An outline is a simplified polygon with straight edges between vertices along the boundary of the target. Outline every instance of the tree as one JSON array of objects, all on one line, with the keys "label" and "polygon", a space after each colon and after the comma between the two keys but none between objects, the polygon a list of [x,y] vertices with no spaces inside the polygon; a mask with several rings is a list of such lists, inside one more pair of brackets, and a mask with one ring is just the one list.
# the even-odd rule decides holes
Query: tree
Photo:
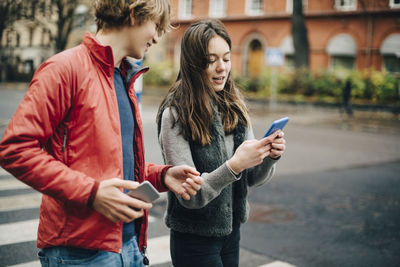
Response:
[{"label": "tree", "polygon": [[295,52],[294,58],[295,62],[295,68],[309,68],[309,44],[308,39],[307,30],[303,13],[303,0],[293,0],[292,28],[293,43]]},{"label": "tree", "polygon": [[57,52],[64,50],[66,46],[68,39],[73,27],[74,17],[74,13],[76,8],[78,4],[78,0],[52,0],[52,2],[57,8],[57,12],[58,16],[56,24],[57,26],[57,32],[55,38],[56,43],[55,46]]},{"label": "tree", "polygon": [[[78,4],[78,0],[32,0],[28,1],[18,0],[0,0],[0,15],[2,19],[0,21],[0,37],[2,37],[4,29],[12,25],[16,21],[24,19],[29,21],[34,22],[38,25],[43,25],[44,20],[48,19],[47,23],[51,23],[55,25],[57,30],[53,34],[52,39],[55,40],[55,48],[57,52],[64,50],[73,27],[74,18],[74,12]],[[54,11],[56,12],[57,16],[53,16]]]},{"label": "tree", "polygon": [[[12,36],[14,41],[18,42],[20,34],[17,27],[23,25],[28,35],[29,41],[28,46],[33,46],[32,41],[35,33],[35,29],[40,28],[49,35],[49,45],[54,47],[57,53],[65,49],[70,34],[72,30],[75,17],[75,10],[78,4],[78,0],[31,0],[27,1],[21,0],[0,0],[0,40],[2,40],[6,29],[9,29],[12,35],[7,34],[7,45],[9,45],[8,38]],[[11,79],[9,75],[17,73],[15,64],[15,60],[18,56],[12,47],[3,47],[0,41],[0,81]]]},{"label": "tree", "polygon": [[[20,0],[1,0],[0,3],[0,18],[1,16],[0,23],[0,40],[2,39],[3,33],[5,29],[11,25],[15,21],[19,19],[21,15],[20,11],[22,10],[21,5],[22,7],[22,1]],[[0,49],[2,45],[0,41]]]}]

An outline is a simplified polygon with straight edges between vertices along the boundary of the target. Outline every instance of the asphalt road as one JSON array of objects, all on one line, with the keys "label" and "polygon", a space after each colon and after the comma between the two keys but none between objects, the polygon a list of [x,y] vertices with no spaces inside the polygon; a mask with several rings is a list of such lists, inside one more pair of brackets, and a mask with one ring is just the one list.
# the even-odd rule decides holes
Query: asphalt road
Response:
[{"label": "asphalt road", "polygon": [[[335,109],[309,106],[280,105],[276,110],[270,111],[267,105],[257,102],[248,102],[252,117],[253,126],[256,137],[262,137],[271,121],[286,116],[290,116],[290,121],[285,130],[285,137],[287,141],[287,150],[278,164],[276,174],[271,182],[258,188],[254,188],[250,191],[249,200],[251,207],[250,221],[242,227],[242,247],[251,252],[276,260],[287,262],[296,266],[312,267],[329,266],[400,266],[400,174],[400,121],[398,115],[383,112],[355,111],[354,117],[349,117]],[[152,128],[157,105],[160,101],[158,97],[149,95],[144,101],[143,110],[143,118],[146,137],[146,147],[153,148],[147,151],[149,159],[161,163],[161,158]]]},{"label": "asphalt road", "polygon": [[[275,176],[271,182],[250,191],[249,200],[252,208],[250,220],[242,228],[241,253],[241,266],[258,266],[262,263],[278,261],[286,262],[296,266],[400,266],[400,155],[400,121],[398,116],[383,112],[355,111],[354,117],[350,118],[332,108],[318,108],[306,105],[298,106],[279,104],[276,110],[269,110],[268,105],[258,102],[249,102],[253,127],[256,137],[261,137],[271,122],[276,119],[286,116],[290,116],[290,121],[285,129],[285,137],[287,141],[287,150],[278,164]],[[155,113],[160,102],[160,93],[153,91],[145,92],[142,103],[142,116],[145,136],[146,160],[156,163],[163,163],[156,136]],[[14,260],[13,265],[25,259],[34,259],[35,241],[28,241],[0,246],[0,266],[2,266],[1,260]],[[0,128],[1,134],[23,95],[23,91],[2,89],[0,93]],[[0,212],[0,225],[38,218],[38,208],[8,212]],[[168,230],[163,224],[162,219],[165,208],[165,202],[159,202],[152,210],[152,216],[159,219],[150,225],[149,234],[151,238],[167,234]],[[0,192],[0,198],[8,196],[3,194],[26,194],[25,188],[13,191],[5,190]],[[170,266],[170,262],[165,264],[156,266]],[[18,257],[12,254],[18,250]]]},{"label": "asphalt road", "polygon": [[400,195],[399,162],[388,163],[340,170],[305,173],[294,175],[279,175],[266,187],[254,190],[249,198],[254,207],[253,212],[258,213],[242,229],[243,240],[242,245],[252,251],[301,266],[400,266]]}]

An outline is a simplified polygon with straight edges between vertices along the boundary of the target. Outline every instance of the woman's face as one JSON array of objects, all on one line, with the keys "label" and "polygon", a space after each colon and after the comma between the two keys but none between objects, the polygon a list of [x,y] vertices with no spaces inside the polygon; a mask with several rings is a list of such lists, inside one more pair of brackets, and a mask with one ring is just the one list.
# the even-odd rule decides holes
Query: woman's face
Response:
[{"label": "woman's face", "polygon": [[218,92],[223,90],[228,77],[231,70],[230,49],[228,43],[220,36],[217,35],[211,39],[208,44],[208,65],[206,69],[206,74],[209,81],[213,89]]}]

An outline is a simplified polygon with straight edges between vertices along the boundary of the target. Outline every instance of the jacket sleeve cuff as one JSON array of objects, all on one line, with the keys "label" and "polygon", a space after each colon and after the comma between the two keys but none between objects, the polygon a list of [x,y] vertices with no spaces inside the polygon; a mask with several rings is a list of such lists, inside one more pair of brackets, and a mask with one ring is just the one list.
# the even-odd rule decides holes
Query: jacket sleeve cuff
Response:
[{"label": "jacket sleeve cuff", "polygon": [[100,184],[99,181],[95,181],[95,182],[92,188],[88,201],[87,205],[90,207],[94,206],[93,205],[93,203],[97,193],[99,185]]},{"label": "jacket sleeve cuff", "polygon": [[165,191],[169,191],[169,189],[165,183],[165,178],[166,172],[167,172],[169,168],[173,167],[173,165],[168,165],[164,167],[161,173],[161,179],[163,188],[164,186]]}]

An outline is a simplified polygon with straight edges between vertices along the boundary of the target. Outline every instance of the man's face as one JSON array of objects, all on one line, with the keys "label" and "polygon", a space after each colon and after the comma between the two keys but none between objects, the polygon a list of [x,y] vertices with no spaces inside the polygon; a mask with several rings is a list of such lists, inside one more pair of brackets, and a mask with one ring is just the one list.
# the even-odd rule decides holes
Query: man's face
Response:
[{"label": "man's face", "polygon": [[142,59],[150,46],[154,44],[158,43],[159,38],[159,34],[157,25],[153,20],[148,20],[143,22],[139,25],[135,23],[130,27],[129,34],[129,41],[127,45],[128,46],[127,50],[128,50],[130,56],[137,59]]}]

